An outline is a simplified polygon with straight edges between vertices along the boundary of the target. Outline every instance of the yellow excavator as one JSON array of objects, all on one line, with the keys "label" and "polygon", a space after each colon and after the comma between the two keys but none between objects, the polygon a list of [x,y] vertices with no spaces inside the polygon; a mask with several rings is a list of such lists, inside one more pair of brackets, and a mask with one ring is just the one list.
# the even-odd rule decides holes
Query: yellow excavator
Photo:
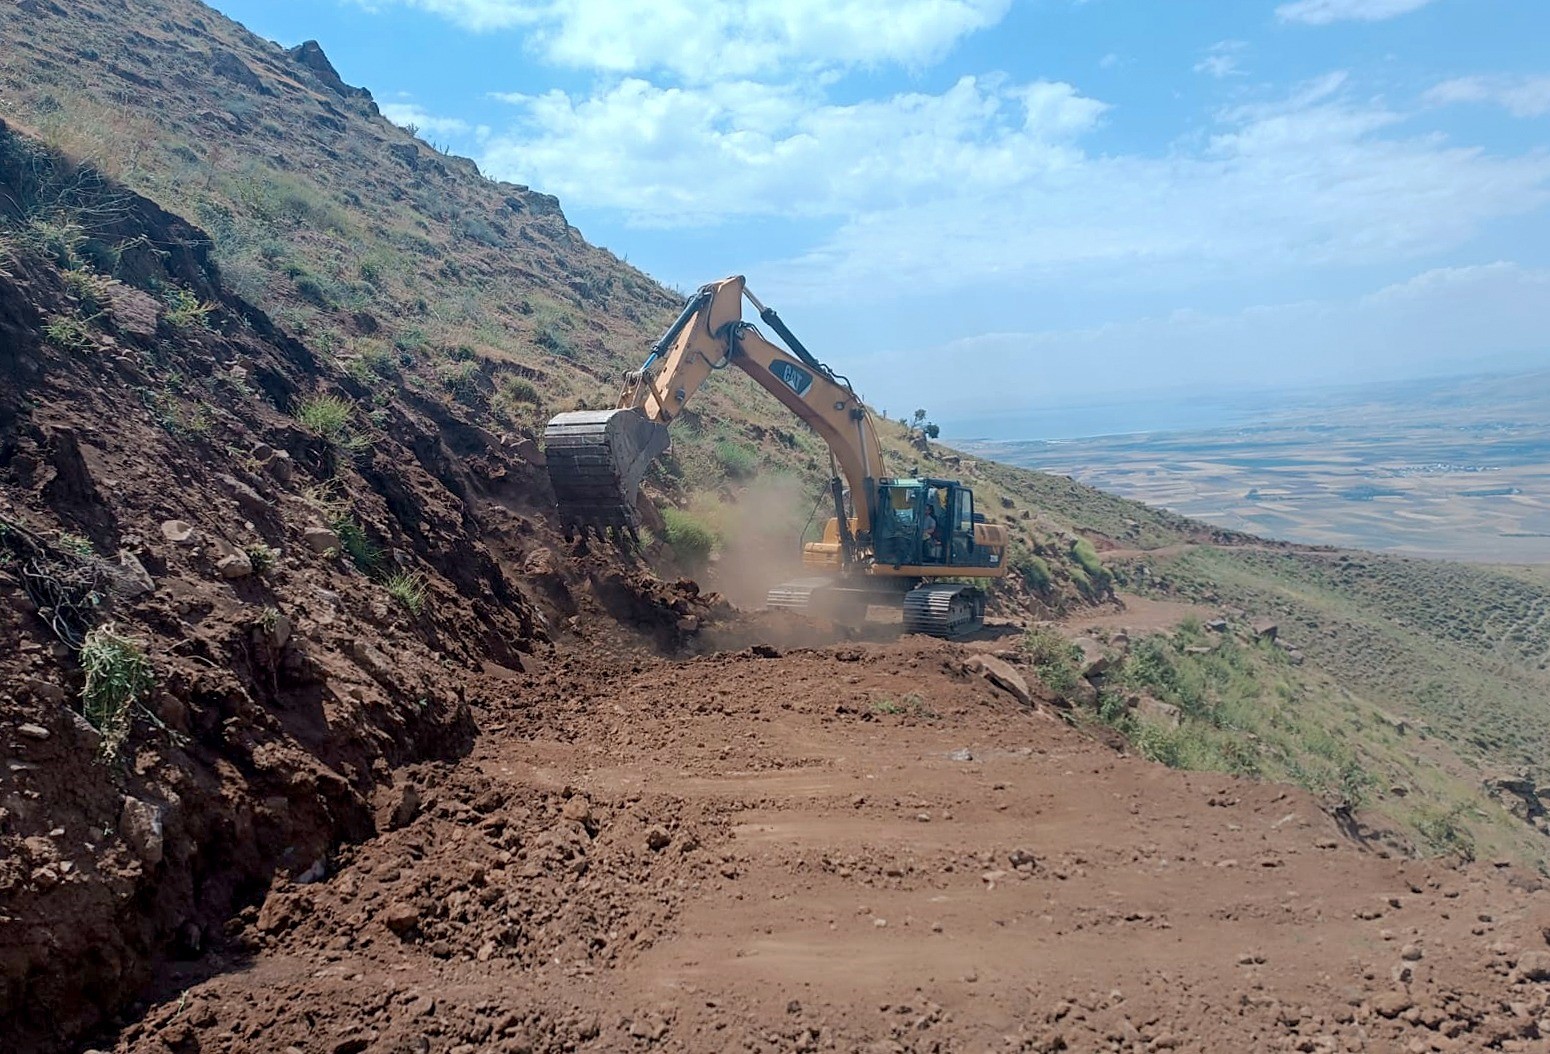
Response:
[{"label": "yellow excavator", "polygon": [[[888,477],[872,415],[847,380],[814,357],[771,308],[764,306],[746,287],[744,276],[733,276],[700,288],[654,346],[641,368],[626,375],[624,390],[614,410],[565,412],[551,419],[545,431],[546,464],[566,532],[635,532],[640,525],[639,488],[652,461],[669,447],[668,428],[712,373],[732,365],[744,371],[825,440],[838,467],[829,487],[834,511],[820,540],[803,546],[803,567],[814,574],[771,588],[767,606],[851,622],[861,621],[872,604],[901,605],[905,630],[941,637],[959,636],[982,626],[987,594],[971,581],[1004,577],[1007,533],[975,512],[972,490],[956,480]],[[743,318],[744,297],[787,346],[779,347]]]}]

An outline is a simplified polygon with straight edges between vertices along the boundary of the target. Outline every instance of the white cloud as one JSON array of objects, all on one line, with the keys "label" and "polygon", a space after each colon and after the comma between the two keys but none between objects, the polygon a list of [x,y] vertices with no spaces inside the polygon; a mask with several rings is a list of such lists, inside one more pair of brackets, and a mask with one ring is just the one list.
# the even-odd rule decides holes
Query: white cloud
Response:
[{"label": "white cloud", "polygon": [[878,206],[854,212],[823,244],[775,269],[787,291],[820,299],[830,290],[888,286],[944,289],[986,281],[1093,281],[1101,284],[1121,271],[1126,289],[1152,287],[1186,268],[1196,282],[1268,276],[1318,267],[1384,264],[1447,250],[1464,243],[1491,220],[1530,213],[1550,200],[1550,156],[1535,152],[1517,158],[1454,145],[1435,135],[1402,135],[1402,116],[1375,103],[1351,100],[1335,75],[1311,84],[1281,103],[1239,108],[1220,115],[1217,133],[1192,148],[1181,144],[1162,156],[1088,156],[1068,142],[1043,165],[1014,166],[1008,182],[945,181],[907,207]]},{"label": "white cloud", "polygon": [[692,0],[357,0],[372,8],[395,2],[429,11],[476,31],[523,29],[538,53],[556,64],[626,73],[665,68],[693,80],[712,80],[804,65],[851,67],[890,64],[925,67],[941,57],[962,37],[1000,22],[1012,0],[728,0],[707,4]]},{"label": "white cloud", "polygon": [[1246,75],[1241,64],[1248,50],[1247,42],[1236,40],[1225,40],[1214,44],[1194,67],[1194,72],[1207,74],[1218,79]]},{"label": "white cloud", "polygon": [[1539,117],[1550,113],[1550,75],[1531,75],[1527,76],[1475,76],[1458,78],[1440,83],[1426,93],[1426,101],[1438,104],[1473,103],[1490,103],[1498,105],[1517,117]]},{"label": "white cloud", "polygon": [[625,79],[595,97],[575,99],[558,90],[535,96],[504,96],[521,110],[521,126],[513,133],[491,139],[480,166],[497,176],[542,186],[568,200],[624,211],[637,223],[697,226],[739,216],[846,216],[881,208],[916,208],[947,192],[1002,192],[1018,187],[1037,172],[1055,170],[1080,160],[1070,141],[1095,125],[1107,107],[1062,83],[1013,84],[1001,77],[964,77],[940,95],[910,93],[849,105],[826,104],[809,88],[732,81],[698,88],[663,88],[638,79]]},{"label": "white cloud", "polygon": [[1031,392],[1092,391],[1093,371],[1101,369],[1103,393],[1169,389],[1185,378],[1210,377],[1213,388],[1363,381],[1493,364],[1519,368],[1550,364],[1550,272],[1498,261],[1483,265],[1434,269],[1363,296],[1263,305],[1225,314],[1180,311],[1087,329],[989,333],[931,348],[855,363],[855,374],[865,380],[870,398],[891,405],[909,397],[909,388],[891,378],[919,377],[935,362],[974,362],[973,378],[1002,377],[1004,382],[991,391],[971,378],[955,388],[950,372],[931,399],[938,415],[980,416],[1027,409]]},{"label": "white cloud", "polygon": [[1341,21],[1380,21],[1406,14],[1429,5],[1434,0],[1294,0],[1277,7],[1276,14],[1282,21],[1297,22],[1314,25],[1324,25]]},{"label": "white cloud", "polygon": [[402,127],[415,129],[417,135],[426,136],[466,135],[474,130],[467,122],[459,118],[438,116],[428,113],[422,106],[412,103],[382,103],[379,107],[384,117],[393,123]]}]

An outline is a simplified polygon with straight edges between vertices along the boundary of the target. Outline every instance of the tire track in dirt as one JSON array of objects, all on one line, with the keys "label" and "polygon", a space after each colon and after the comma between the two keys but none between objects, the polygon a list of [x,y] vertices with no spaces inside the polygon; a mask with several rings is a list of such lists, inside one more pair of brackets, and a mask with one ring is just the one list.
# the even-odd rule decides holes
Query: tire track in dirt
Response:
[{"label": "tire track in dirt", "polygon": [[419,766],[381,804],[386,834],[341,856],[330,879],[310,886],[281,885],[234,930],[246,949],[167,982],[165,998],[119,1036],[118,1049],[359,1051],[592,1050],[1543,1050],[1550,910],[1538,880],[1514,869],[1392,859],[1352,842],[1306,793],[1214,774],[1183,774],[1115,753],[1045,712],[1025,709],[965,668],[963,647],[909,639],[778,653],[769,648],[675,662],[642,656],[592,664],[578,659],[512,682],[511,695],[478,713],[485,734],[462,764]]}]

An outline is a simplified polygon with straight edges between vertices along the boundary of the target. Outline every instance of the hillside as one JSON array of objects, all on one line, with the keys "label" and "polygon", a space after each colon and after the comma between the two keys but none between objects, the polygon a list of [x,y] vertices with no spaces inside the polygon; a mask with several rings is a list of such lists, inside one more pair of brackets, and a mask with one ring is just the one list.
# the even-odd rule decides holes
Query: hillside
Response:
[{"label": "hillside", "polygon": [[[1014,575],[996,591],[996,624],[966,643],[911,639],[886,622],[855,630],[755,611],[766,579],[789,566],[829,469],[822,444],[740,376],[718,376],[684,418],[647,492],[678,515],[640,550],[563,539],[535,439],[555,410],[612,404],[618,378],[677,308],[678,297],[583,238],[541,191],[494,182],[383,120],[365,90],[343,85],[316,44],[285,50],[186,0],[21,0],[0,28],[0,886],[0,1029],[20,1050],[313,1049],[343,1051],[705,1049],[1375,1049],[1533,1049],[1547,1011],[1544,768],[1550,583],[1536,570],[1474,568],[1272,543],[1213,528],[1051,476],[980,460],[883,425],[891,465],[972,480],[981,509],[1012,526]],[[673,525],[707,528],[708,554]]]}]

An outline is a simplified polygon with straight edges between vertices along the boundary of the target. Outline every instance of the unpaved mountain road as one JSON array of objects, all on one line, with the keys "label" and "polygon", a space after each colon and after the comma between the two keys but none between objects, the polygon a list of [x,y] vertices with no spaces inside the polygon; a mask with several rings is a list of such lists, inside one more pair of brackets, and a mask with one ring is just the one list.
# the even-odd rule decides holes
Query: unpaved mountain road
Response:
[{"label": "unpaved mountain road", "polygon": [[1119,753],[965,672],[963,647],[913,638],[765,654],[752,650],[677,662],[648,657],[560,661],[513,679],[509,701],[479,714],[484,733],[463,761],[408,770],[381,803],[384,835],[343,853],[322,882],[279,886],[233,930],[235,946],[165,977],[160,1001],[105,1045],[128,1051],[460,1052],[593,1050],[754,1051],[1310,1051],[1547,1050],[1550,898],[1533,875],[1486,862],[1460,867],[1386,857],[1348,837],[1304,792],[1211,774],[1183,774]]}]

